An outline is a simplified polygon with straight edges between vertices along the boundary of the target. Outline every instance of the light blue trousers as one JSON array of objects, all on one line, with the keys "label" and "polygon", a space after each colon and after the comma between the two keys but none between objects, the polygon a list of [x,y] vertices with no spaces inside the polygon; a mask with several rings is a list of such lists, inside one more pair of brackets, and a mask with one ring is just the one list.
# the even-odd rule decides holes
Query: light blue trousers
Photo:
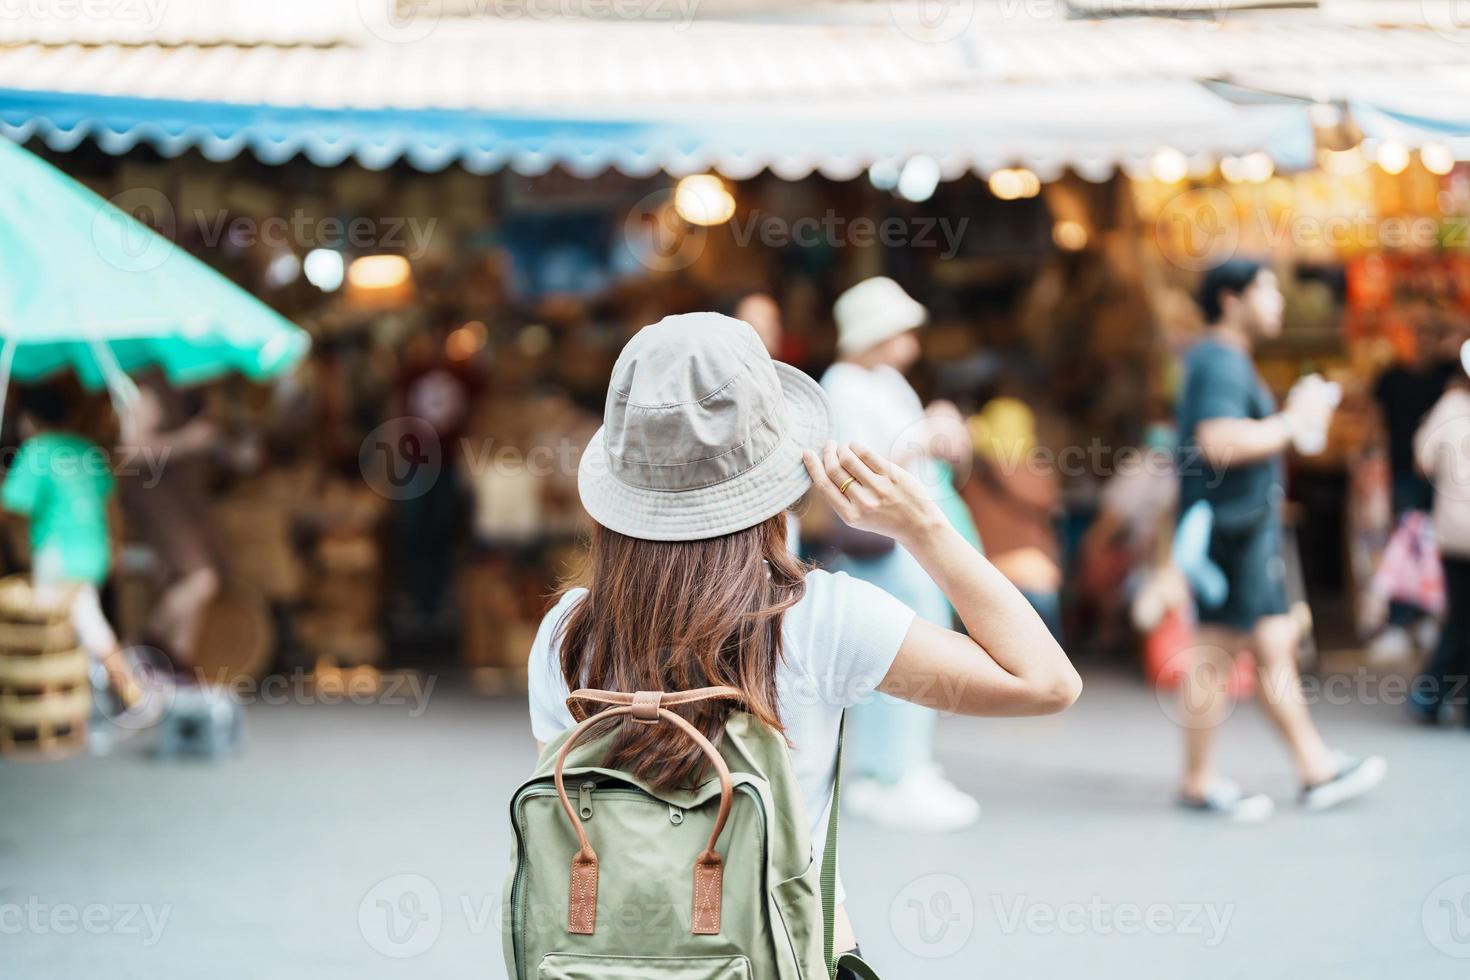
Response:
[{"label": "light blue trousers", "polygon": [[[852,775],[894,784],[907,773],[932,763],[934,733],[938,715],[933,711],[875,691],[849,710],[845,742],[846,765]],[[844,558],[834,567],[883,589],[913,609],[922,618],[948,629],[952,624],[952,612],[946,597],[913,557],[901,548],[897,548],[881,558],[865,560]]]}]

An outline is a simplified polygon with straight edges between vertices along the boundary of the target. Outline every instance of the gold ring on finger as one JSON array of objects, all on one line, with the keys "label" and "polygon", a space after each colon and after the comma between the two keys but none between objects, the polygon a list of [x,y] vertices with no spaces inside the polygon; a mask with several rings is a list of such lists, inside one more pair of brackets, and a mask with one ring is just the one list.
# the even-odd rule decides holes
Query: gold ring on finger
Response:
[{"label": "gold ring on finger", "polygon": [[850,477],[845,481],[844,481],[838,489],[840,493],[845,495],[848,489],[855,481],[855,477]]}]

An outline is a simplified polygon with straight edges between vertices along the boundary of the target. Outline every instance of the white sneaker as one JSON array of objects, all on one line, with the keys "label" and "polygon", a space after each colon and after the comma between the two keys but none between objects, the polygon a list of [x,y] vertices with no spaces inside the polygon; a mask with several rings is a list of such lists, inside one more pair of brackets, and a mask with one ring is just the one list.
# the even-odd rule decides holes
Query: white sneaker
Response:
[{"label": "white sneaker", "polygon": [[1374,755],[1361,759],[1339,754],[1339,769],[1336,775],[1325,781],[1303,789],[1301,800],[1303,806],[1310,810],[1323,810],[1337,805],[1367,793],[1381,783],[1387,772],[1387,762],[1383,757]]},{"label": "white sneaker", "polygon": [[909,773],[895,784],[884,784],[872,779],[855,780],[843,791],[844,802],[852,815],[889,828],[937,832],[950,832],[973,825],[979,818],[981,811],[979,803],[943,778],[937,767],[929,766]]},{"label": "white sneaker", "polygon": [[1203,797],[1197,798],[1180,795],[1179,804],[1187,809],[1204,814],[1224,817],[1236,823],[1260,823],[1270,819],[1275,812],[1275,804],[1268,795],[1247,793],[1234,781],[1218,776],[1209,786]]},{"label": "white sneaker", "polygon": [[1400,626],[1389,626],[1380,632],[1368,645],[1368,658],[1370,663],[1379,665],[1407,663],[1415,653],[1414,641],[1407,630]]},{"label": "white sneaker", "polygon": [[1416,623],[1413,629],[1414,642],[1419,651],[1428,653],[1437,649],[1441,633],[1441,624],[1434,618],[1430,616],[1425,616]]}]

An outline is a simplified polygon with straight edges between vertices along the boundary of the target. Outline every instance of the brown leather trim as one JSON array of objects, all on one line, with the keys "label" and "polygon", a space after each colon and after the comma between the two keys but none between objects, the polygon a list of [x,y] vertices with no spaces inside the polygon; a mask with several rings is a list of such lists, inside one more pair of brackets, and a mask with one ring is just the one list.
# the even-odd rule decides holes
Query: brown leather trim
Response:
[{"label": "brown leather trim", "polygon": [[590,935],[595,933],[597,913],[598,866],[595,854],[585,857],[579,852],[572,860],[569,899],[568,931],[573,934]]},{"label": "brown leather trim", "polygon": [[[705,849],[697,859],[694,871],[693,934],[718,934],[721,922],[723,865],[716,846],[728,819],[733,804],[733,782],[728,766],[710,741],[688,721],[665,707],[653,704],[658,720],[670,722],[695,741],[709,760],[720,780],[721,796],[717,817]],[[568,921],[568,932],[589,935],[595,932],[598,877],[598,860],[565,787],[564,766],[571,749],[587,730],[595,724],[610,717],[635,714],[632,694],[625,701],[581,722],[565,740],[555,758],[553,776],[559,799],[578,839],[579,849],[572,858]],[[664,695],[662,703],[688,703],[713,697],[741,697],[734,688],[711,688],[683,694],[699,696]],[[579,692],[568,701],[586,693],[601,695],[609,692]]]},{"label": "brown leather trim", "polygon": [[[593,689],[578,689],[569,695],[565,703],[576,721],[581,722],[590,715],[584,702],[614,706],[631,706],[638,695]],[[703,688],[680,692],[638,692],[643,693],[661,693],[660,707],[673,707],[708,700],[743,700],[744,696],[738,689],[726,686]]]},{"label": "brown leather trim", "polygon": [[632,717],[634,721],[645,724],[653,725],[658,723],[659,719],[658,711],[664,694],[658,691],[641,691],[634,694],[632,704]]},{"label": "brown leather trim", "polygon": [[717,935],[721,929],[723,862],[718,853],[708,853],[697,860],[694,868],[693,887],[692,935]]}]

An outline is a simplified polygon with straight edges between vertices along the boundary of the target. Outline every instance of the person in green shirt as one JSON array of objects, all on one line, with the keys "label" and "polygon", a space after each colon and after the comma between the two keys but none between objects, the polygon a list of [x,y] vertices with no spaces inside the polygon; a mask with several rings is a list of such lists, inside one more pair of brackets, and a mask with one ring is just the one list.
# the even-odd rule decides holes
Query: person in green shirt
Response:
[{"label": "person in green shirt", "polygon": [[81,645],[102,662],[120,699],[129,706],[140,692],[102,609],[97,591],[110,573],[115,484],[108,452],[83,432],[100,427],[87,423],[96,414],[95,399],[52,385],[27,390],[23,399],[22,432],[26,434],[0,485],[0,507],[28,519],[33,583],[39,596],[71,593],[72,622]]}]

